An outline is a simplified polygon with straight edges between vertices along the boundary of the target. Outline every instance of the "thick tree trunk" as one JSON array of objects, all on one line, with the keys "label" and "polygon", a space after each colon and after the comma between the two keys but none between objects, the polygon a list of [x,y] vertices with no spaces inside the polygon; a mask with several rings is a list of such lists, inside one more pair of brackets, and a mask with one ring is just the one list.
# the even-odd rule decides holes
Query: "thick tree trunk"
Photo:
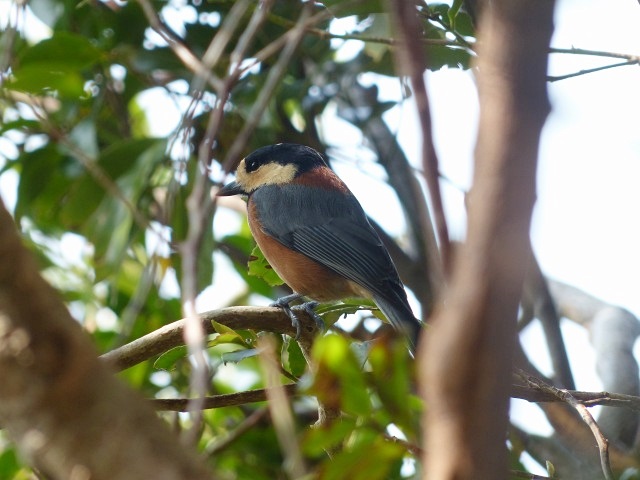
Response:
[{"label": "thick tree trunk", "polygon": [[427,405],[424,421],[426,439],[424,479],[498,479],[507,477],[506,435],[508,423],[509,392],[518,306],[528,258],[530,220],[535,197],[536,165],[540,132],[549,110],[546,88],[547,53],[552,30],[553,0],[497,0],[485,3],[478,35],[478,73],[481,113],[474,183],[469,200],[468,238],[454,260],[453,271],[443,305],[435,315],[419,358],[423,379],[421,389]]},{"label": "thick tree trunk", "polygon": [[0,379],[0,426],[6,429],[22,454],[48,477],[58,479],[208,479],[210,475],[194,454],[185,450],[146,402],[114,377],[97,356],[89,340],[71,317],[56,293],[41,277],[31,256],[22,245],[13,220],[0,203]]}]

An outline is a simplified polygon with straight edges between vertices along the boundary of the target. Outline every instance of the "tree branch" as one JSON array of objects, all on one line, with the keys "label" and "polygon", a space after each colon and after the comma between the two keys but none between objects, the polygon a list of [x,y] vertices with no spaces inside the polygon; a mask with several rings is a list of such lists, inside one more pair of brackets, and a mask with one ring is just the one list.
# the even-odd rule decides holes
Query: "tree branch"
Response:
[{"label": "tree branch", "polygon": [[144,400],[124,385],[99,361],[91,343],[70,315],[50,285],[40,277],[34,261],[22,245],[12,219],[0,203],[0,343],[0,373],[3,385],[0,389],[0,422],[23,455],[49,478],[75,478],[79,475],[97,480],[117,478],[140,479],[156,478],[166,480],[190,478],[207,479],[210,475],[194,454],[184,448]]},{"label": "tree branch", "polygon": [[[578,401],[588,407],[599,406],[607,406],[625,408],[636,411],[640,411],[640,396],[629,395],[617,393],[612,393],[604,391],[600,392],[591,392],[572,390],[565,390],[570,394]],[[562,401],[556,395],[532,385],[526,385],[514,384],[511,388],[511,397],[537,403]]]},{"label": "tree branch", "polygon": [[[443,270],[443,279],[449,271],[450,265],[450,247],[448,229],[444,212],[439,182],[439,164],[433,140],[431,115],[428,96],[424,79],[424,74],[427,68],[424,47],[413,39],[420,38],[422,29],[418,21],[417,11],[413,2],[391,1],[390,8],[402,48],[395,50],[397,68],[401,74],[406,74],[409,78],[413,89],[421,127],[422,145],[422,164],[431,202],[440,255],[440,264]],[[422,222],[428,222],[429,218],[418,218]],[[427,226],[422,224],[422,231],[427,231]],[[428,265],[428,269],[433,269],[436,265]]]},{"label": "tree branch", "polygon": [[183,64],[184,66],[195,74],[204,78],[211,87],[218,93],[223,87],[223,82],[213,73],[205,67],[203,63],[184,43],[181,38],[172,31],[159,16],[152,4],[151,0],[138,0],[139,3],[152,29],[165,40],[176,56]]},{"label": "tree branch", "polygon": [[575,389],[575,384],[571,370],[568,357],[561,330],[561,320],[548,286],[533,252],[531,252],[529,266],[525,280],[523,292],[523,305],[530,306],[533,315],[538,318],[542,326],[551,359],[554,372],[554,384],[570,390]]},{"label": "tree branch", "polygon": [[[222,324],[232,329],[252,329],[288,335],[295,338],[296,332],[289,318],[279,307],[229,307],[199,314],[199,319],[206,334],[216,333],[212,321]],[[185,326],[186,319],[181,319],[158,329],[123,346],[104,354],[100,358],[108,363],[118,371],[131,367],[165,352],[176,346],[184,345],[183,331]],[[303,344],[310,345],[317,332],[317,325],[302,308],[294,307],[297,317],[302,321],[303,325],[301,336],[298,341]]]},{"label": "tree branch", "polygon": [[576,77],[609,69],[625,66],[638,65],[640,62],[640,60],[635,59],[608,65],[582,70],[569,74],[557,76],[548,76],[546,81],[554,82],[567,79]]},{"label": "tree branch", "polygon": [[473,188],[469,197],[468,238],[455,257],[451,282],[419,353],[421,392],[429,406],[423,418],[427,453],[424,457],[424,478],[452,479],[475,478],[506,479],[507,463],[504,441],[508,423],[509,379],[516,336],[516,318],[528,258],[530,221],[535,197],[536,164],[540,132],[549,110],[546,88],[547,53],[553,28],[553,1],[512,0],[494,0],[483,12],[479,30],[478,77],[481,110]]},{"label": "tree branch", "polygon": [[613,475],[609,459],[609,448],[608,441],[605,437],[592,416],[585,406],[580,402],[567,390],[561,390],[547,384],[536,378],[526,374],[522,371],[519,375],[528,385],[555,396],[575,409],[591,431],[597,443],[600,456],[601,466],[603,472],[606,480],[613,480]]},{"label": "tree branch", "polygon": [[[210,409],[243,405],[250,403],[262,402],[268,400],[268,393],[267,389],[257,389],[240,392],[204,397],[202,404],[202,409]],[[175,399],[149,399],[155,409],[159,411],[165,411],[188,412],[189,410],[191,399],[187,398],[179,398]],[[287,395],[293,395],[297,393],[298,389],[298,384],[288,384],[281,387]]]}]

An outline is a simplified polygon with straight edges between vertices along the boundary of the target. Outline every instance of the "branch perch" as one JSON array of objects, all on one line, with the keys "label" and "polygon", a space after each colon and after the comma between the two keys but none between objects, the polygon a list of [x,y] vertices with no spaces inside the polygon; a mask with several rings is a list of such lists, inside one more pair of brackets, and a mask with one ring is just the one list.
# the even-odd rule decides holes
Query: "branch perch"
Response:
[{"label": "branch perch", "polygon": [[[225,325],[232,329],[252,329],[288,335],[295,338],[296,332],[289,319],[279,307],[229,307],[222,309],[210,311],[199,314],[199,319],[206,334],[216,333],[211,321]],[[174,347],[184,344],[183,330],[187,319],[181,319],[158,329],[123,346],[102,355],[101,359],[105,361],[118,371],[124,370],[163,353]],[[317,325],[304,310],[294,307],[296,314],[303,324],[302,332],[299,341],[302,345],[310,346],[317,331]]]}]

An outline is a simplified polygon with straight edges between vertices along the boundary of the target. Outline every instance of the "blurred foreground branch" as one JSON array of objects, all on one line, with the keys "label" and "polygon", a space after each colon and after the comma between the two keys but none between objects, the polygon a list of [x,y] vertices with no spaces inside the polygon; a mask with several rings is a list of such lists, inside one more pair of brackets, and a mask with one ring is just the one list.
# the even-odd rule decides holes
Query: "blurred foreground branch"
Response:
[{"label": "blurred foreground branch", "polygon": [[529,253],[529,227],[535,195],[536,164],[540,132],[549,110],[546,88],[547,51],[552,32],[553,2],[497,0],[483,10],[479,31],[479,67],[478,78],[481,110],[473,187],[469,199],[468,238],[454,259],[451,281],[419,355],[421,392],[428,405],[423,421],[427,441],[424,459],[424,478],[450,479],[483,478],[499,479],[507,477],[507,461],[504,443],[508,425],[509,381],[516,335],[516,319]]},{"label": "blurred foreground branch", "polygon": [[185,450],[145,401],[112,375],[111,371],[99,362],[90,341],[70,315],[52,287],[42,279],[31,256],[22,245],[13,221],[4,206],[0,205],[0,352],[0,374],[4,382],[0,394],[0,423],[25,457],[49,478],[62,479],[76,478],[109,479],[117,478],[138,479],[205,479],[211,477],[194,454]]}]

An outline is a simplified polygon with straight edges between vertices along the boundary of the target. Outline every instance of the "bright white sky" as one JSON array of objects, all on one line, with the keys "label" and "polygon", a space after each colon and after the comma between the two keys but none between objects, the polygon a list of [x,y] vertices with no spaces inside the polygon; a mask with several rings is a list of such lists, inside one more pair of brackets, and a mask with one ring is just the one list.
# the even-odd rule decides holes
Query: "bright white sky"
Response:
[{"label": "bright white sky", "polygon": [[[538,195],[532,231],[533,244],[543,271],[550,276],[581,288],[607,301],[624,307],[640,316],[640,80],[640,67],[617,68],[548,84],[553,110],[543,133],[539,158]],[[478,111],[473,80],[469,73],[456,70],[444,70],[428,75],[428,86],[433,110],[435,139],[443,173],[456,185],[469,188]],[[559,0],[556,17],[556,31],[551,46],[640,54],[640,6],[635,0]],[[325,137],[332,144],[343,145],[339,155],[362,160],[355,167],[336,160],[333,164],[372,216],[391,232],[401,233],[403,225],[394,197],[383,181],[381,170],[370,166],[356,129],[334,118],[322,124]],[[598,390],[599,386],[585,332],[569,323],[565,329],[579,389]],[[389,112],[386,118],[416,166],[420,165],[417,123],[412,105],[406,104]],[[550,60],[550,74],[559,75],[616,61],[592,57],[553,54]],[[464,233],[463,197],[459,190],[444,183],[444,194],[453,235],[459,239]],[[217,281],[199,306],[203,309],[222,304],[221,280],[228,285],[229,277]],[[520,402],[514,402],[514,416],[535,419],[535,424],[545,424],[535,407],[523,407]],[[529,352],[540,349],[539,333],[533,328],[527,334]],[[10,203],[14,188],[3,178],[0,182],[3,197]],[[381,95],[396,98],[397,85],[381,84]],[[159,117],[152,108],[172,108],[155,100],[148,102],[151,119]],[[540,353],[540,368],[548,370],[544,353]],[[0,19],[8,4],[8,0],[0,0]],[[363,173],[375,180],[363,183]],[[223,222],[235,221],[224,214]]]}]

